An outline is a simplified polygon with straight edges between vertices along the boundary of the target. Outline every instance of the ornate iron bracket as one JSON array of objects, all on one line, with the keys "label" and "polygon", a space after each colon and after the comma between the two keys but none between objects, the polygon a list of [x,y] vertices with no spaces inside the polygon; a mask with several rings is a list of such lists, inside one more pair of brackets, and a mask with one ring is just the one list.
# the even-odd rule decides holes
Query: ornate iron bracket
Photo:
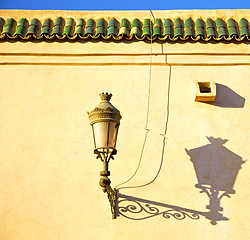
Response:
[{"label": "ornate iron bracket", "polygon": [[116,219],[117,215],[116,217],[116,211],[117,213],[116,209],[117,201],[116,203],[117,199],[117,194],[116,189],[113,189],[109,186],[107,189],[107,196],[109,200],[111,209],[112,217],[114,219]]},{"label": "ornate iron bracket", "polygon": [[94,153],[97,154],[97,159],[100,158],[103,164],[103,168],[101,172],[100,173],[101,178],[99,183],[104,193],[106,192],[107,193],[108,201],[109,199],[111,209],[112,217],[114,220],[116,217],[116,202],[117,198],[116,194],[116,190],[114,189],[110,186],[111,182],[111,180],[107,177],[110,176],[110,172],[108,169],[108,164],[110,160],[115,158],[112,156],[116,154],[116,149],[112,148],[103,148],[101,149],[96,149],[95,148]]}]

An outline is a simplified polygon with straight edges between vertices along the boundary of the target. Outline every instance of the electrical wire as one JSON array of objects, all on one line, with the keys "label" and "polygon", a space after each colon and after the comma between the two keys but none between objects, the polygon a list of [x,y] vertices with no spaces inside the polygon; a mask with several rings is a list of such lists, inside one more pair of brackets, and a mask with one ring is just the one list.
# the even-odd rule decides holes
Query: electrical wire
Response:
[{"label": "electrical wire", "polygon": [[[152,48],[153,36],[152,32],[151,33],[151,44],[150,65],[149,77],[148,94],[148,103],[147,108],[146,121],[145,128],[146,132],[142,148],[141,153],[139,160],[138,165],[133,175],[126,181],[116,186],[115,189],[137,188],[144,187],[152,183],[156,180],[159,175],[162,168],[163,163],[166,144],[166,136],[168,128],[169,117],[170,109],[170,96],[171,76],[172,68],[170,64],[168,64],[167,54],[166,57],[166,63],[169,67],[168,90],[167,99],[167,115],[165,125],[164,134],[159,134],[164,137],[163,138],[162,152],[161,157],[160,165],[158,170],[154,178],[150,181],[149,182],[142,185],[123,187],[118,188],[118,186],[124,185],[124,184],[128,182],[135,176],[138,171],[141,164],[142,159],[144,150],[146,143],[147,137],[150,130],[149,128],[148,130],[148,122],[150,107],[150,97],[151,83],[151,79],[152,57]],[[150,31],[153,31],[152,30],[151,18],[151,14],[155,20],[152,10],[150,10]]]},{"label": "electrical wire", "polygon": [[144,139],[139,160],[137,167],[133,175],[127,180],[126,181],[119,184],[115,187],[115,189],[119,189],[116,187],[123,185],[133,179],[134,177],[137,173],[140,167],[143,156],[144,150],[146,143],[148,135],[148,134],[150,130],[148,127],[148,123],[150,108],[150,99],[151,91],[152,73],[152,49],[153,37],[152,24],[151,17],[153,17],[155,21],[155,19],[152,11],[150,9],[150,28],[151,38],[151,42],[150,47],[151,45],[150,52],[150,66],[149,73],[148,90],[147,105],[146,116],[145,131],[146,131]]},{"label": "electrical wire", "polygon": [[118,188],[119,189],[133,188],[137,188],[144,187],[154,182],[157,178],[162,168],[163,163],[164,159],[164,156],[166,144],[166,135],[168,127],[169,116],[170,100],[170,92],[171,74],[171,65],[169,71],[168,89],[168,97],[167,112],[167,116],[165,126],[164,134],[161,134],[162,137],[163,135],[163,144],[162,149],[161,160],[159,168],[157,173],[153,179],[147,183],[142,185],[131,186]]}]

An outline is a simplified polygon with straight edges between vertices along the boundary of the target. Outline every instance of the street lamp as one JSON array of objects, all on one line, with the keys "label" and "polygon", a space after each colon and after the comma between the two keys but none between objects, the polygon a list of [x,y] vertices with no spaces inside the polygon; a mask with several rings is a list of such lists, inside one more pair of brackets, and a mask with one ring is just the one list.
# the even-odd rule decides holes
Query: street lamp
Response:
[{"label": "street lamp", "polygon": [[94,143],[95,148],[93,153],[97,154],[97,160],[99,157],[103,164],[102,172],[101,170],[100,174],[101,178],[99,183],[102,188],[103,192],[107,192],[108,198],[110,202],[113,218],[116,218],[115,213],[115,209],[116,193],[115,189],[112,189],[110,185],[112,183],[108,177],[110,175],[110,171],[108,170],[108,166],[110,159],[114,159],[114,155],[117,153],[116,149],[116,145],[118,130],[120,123],[121,116],[119,111],[109,102],[112,96],[112,94],[105,92],[100,94],[101,101],[97,107],[89,113],[88,111],[89,120],[90,118],[93,133]]}]

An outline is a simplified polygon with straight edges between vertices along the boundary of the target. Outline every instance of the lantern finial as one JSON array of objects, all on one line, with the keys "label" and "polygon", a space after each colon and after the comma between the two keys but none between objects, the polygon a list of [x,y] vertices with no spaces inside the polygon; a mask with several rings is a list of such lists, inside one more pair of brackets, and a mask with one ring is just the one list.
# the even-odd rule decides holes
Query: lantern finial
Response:
[{"label": "lantern finial", "polygon": [[103,92],[99,94],[100,97],[102,101],[110,101],[110,100],[112,96],[112,94],[107,92]]}]

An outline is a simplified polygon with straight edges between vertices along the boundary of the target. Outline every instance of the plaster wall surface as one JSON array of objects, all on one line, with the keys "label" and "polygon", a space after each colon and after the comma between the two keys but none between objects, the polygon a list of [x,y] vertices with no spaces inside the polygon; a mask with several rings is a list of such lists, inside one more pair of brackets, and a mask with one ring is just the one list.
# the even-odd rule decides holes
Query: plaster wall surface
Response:
[{"label": "plaster wall surface", "polygon": [[[113,42],[30,42],[6,41],[0,43],[0,177],[0,240],[13,240],[126,239],[217,239],[240,240],[249,239],[249,175],[250,135],[250,104],[248,100],[250,89],[250,49],[247,43],[236,44],[168,43],[163,44],[138,42],[117,43]],[[99,187],[99,173],[102,163],[94,157],[92,134],[87,113],[99,103],[98,93],[106,91],[113,93],[112,104],[120,110],[122,117],[117,146],[118,154],[110,164],[112,186],[114,187],[131,177],[138,165],[146,132],[145,127],[149,129],[139,170],[133,179],[120,187],[118,195],[120,215],[112,221],[108,200]],[[217,98],[213,104],[194,102],[193,82],[197,80],[214,80],[217,85]],[[127,212],[121,211],[132,204],[138,208],[127,208]]]}]

